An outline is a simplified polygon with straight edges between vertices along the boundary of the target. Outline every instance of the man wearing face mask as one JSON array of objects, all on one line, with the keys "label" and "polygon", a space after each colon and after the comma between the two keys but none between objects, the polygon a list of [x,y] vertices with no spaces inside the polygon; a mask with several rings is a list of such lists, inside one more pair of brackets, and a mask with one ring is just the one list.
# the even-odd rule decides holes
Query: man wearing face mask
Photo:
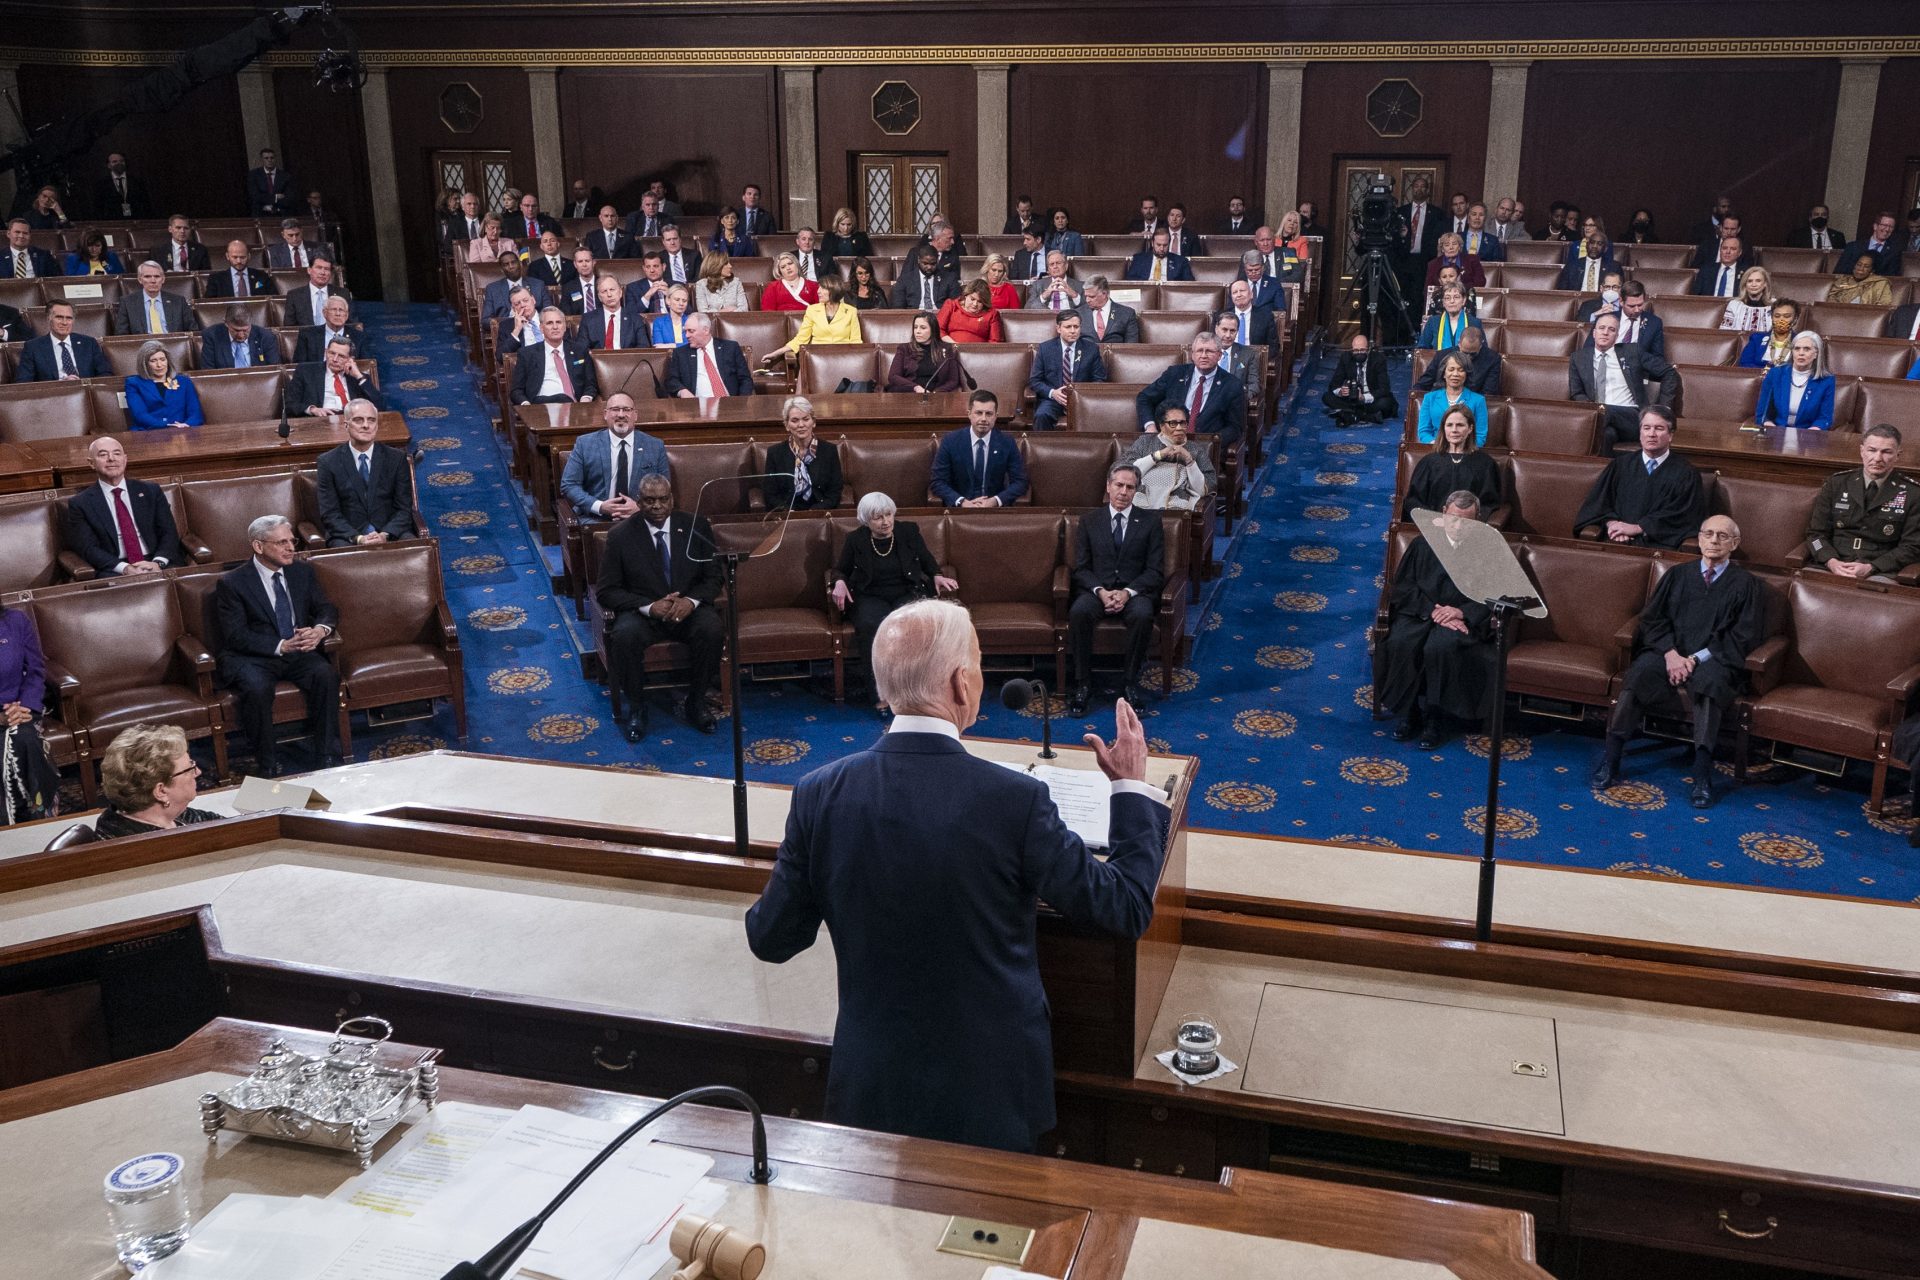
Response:
[{"label": "man wearing face mask", "polygon": [[1599,296],[1583,300],[1576,313],[1576,319],[1582,323],[1590,323],[1594,315],[1602,311],[1618,313],[1621,309],[1622,290],[1624,283],[1624,273],[1619,267],[1608,267],[1601,271]]},{"label": "man wearing face mask", "polygon": [[1836,252],[1843,251],[1849,241],[1839,230],[1829,226],[1829,207],[1824,204],[1817,204],[1811,207],[1807,220],[1788,234],[1786,241],[1787,247],[1813,248]]}]

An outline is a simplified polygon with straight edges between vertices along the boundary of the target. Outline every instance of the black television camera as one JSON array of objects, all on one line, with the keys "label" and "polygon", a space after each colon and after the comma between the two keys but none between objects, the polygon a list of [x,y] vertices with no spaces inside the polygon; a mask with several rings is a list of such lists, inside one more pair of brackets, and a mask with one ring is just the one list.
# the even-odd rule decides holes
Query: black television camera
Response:
[{"label": "black television camera", "polygon": [[1391,184],[1384,175],[1375,175],[1356,205],[1353,217],[1354,227],[1361,251],[1391,249],[1397,244],[1401,223]]}]

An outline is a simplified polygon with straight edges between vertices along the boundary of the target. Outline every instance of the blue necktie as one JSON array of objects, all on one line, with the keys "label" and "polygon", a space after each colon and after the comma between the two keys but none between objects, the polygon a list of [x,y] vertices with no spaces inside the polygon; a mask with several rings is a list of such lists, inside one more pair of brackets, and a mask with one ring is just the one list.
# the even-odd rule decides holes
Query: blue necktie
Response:
[{"label": "blue necktie", "polygon": [[663,580],[671,591],[672,569],[668,529],[662,528],[655,533],[658,550],[660,554]]},{"label": "blue necktie", "polygon": [[295,631],[293,610],[282,572],[276,571],[273,575],[273,607],[280,638],[284,640],[292,638]]},{"label": "blue necktie", "polygon": [[250,360],[250,351],[248,343],[236,342],[233,345],[235,368],[245,368],[249,366]]},{"label": "blue necktie", "polygon": [[362,485],[370,484],[370,469],[369,456],[363,453],[358,455],[358,466]]},{"label": "blue necktie", "polygon": [[1644,458],[1644,464],[1648,475],[1652,475],[1658,464],[1658,460],[1651,458]]}]

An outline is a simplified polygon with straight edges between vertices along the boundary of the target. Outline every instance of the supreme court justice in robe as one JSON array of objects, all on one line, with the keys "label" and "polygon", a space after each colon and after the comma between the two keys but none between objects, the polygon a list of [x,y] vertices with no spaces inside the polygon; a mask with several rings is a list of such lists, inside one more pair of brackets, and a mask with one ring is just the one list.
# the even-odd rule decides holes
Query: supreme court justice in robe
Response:
[{"label": "supreme court justice in robe", "polygon": [[638,482],[637,515],[620,521],[607,538],[596,594],[599,605],[615,614],[607,633],[612,680],[618,681],[626,699],[629,720],[624,727],[628,741],[638,743],[647,730],[645,651],[654,643],[677,639],[689,650],[688,690],[683,714],[688,723],[703,733],[712,731],[715,721],[706,706],[706,695],[716,682],[726,630],[714,605],[722,586],[722,572],[711,554],[715,537],[705,517],[673,509],[674,494],[667,478],[649,474]]},{"label": "supreme court justice in robe", "polygon": [[1445,411],[1433,449],[1417,463],[1410,478],[1400,518],[1409,521],[1415,508],[1442,511],[1448,496],[1460,491],[1471,492],[1479,502],[1479,509],[1484,512],[1499,504],[1504,492],[1499,467],[1492,456],[1475,445],[1475,423],[1470,408],[1457,404]]},{"label": "supreme court justice in robe", "polygon": [[1712,754],[1725,710],[1746,685],[1745,660],[1764,639],[1765,611],[1764,587],[1742,566],[1730,560],[1740,541],[1739,528],[1728,516],[1715,515],[1698,529],[1702,558],[1697,564],[1676,564],[1662,577],[1640,618],[1636,655],[1625,673],[1623,687],[1608,724],[1605,751],[1589,782],[1597,792],[1618,782],[1625,744],[1638,730],[1646,713],[1692,721],[1694,752],[1690,801],[1698,809],[1711,805]]},{"label": "supreme court justice in robe", "polygon": [[1707,512],[1704,490],[1699,474],[1687,460],[1671,451],[1674,419],[1665,406],[1653,405],[1641,410],[1640,421],[1641,451],[1618,455],[1596,481],[1572,524],[1575,535],[1592,526],[1603,526],[1601,536],[1612,542],[1679,548],[1697,528]]},{"label": "supreme court justice in robe", "polygon": [[1056,1120],[1049,1012],[1036,958],[1036,902],[1042,899],[1077,930],[1135,939],[1150,925],[1169,817],[1162,793],[1145,783],[1146,749],[1138,718],[1125,703],[1117,707],[1114,745],[1087,734],[1101,769],[1113,781],[1108,858],[1102,863],[1063,824],[1043,782],[969,754],[959,736],[977,717],[981,688],[978,641],[963,607],[922,599],[892,612],[879,630],[872,651],[881,694],[897,715],[878,744],[809,773],[794,790],[784,838],[765,892],[745,917],[748,944],[761,960],[781,963],[812,945],[823,922],[832,936],[839,1003],[824,1114],[833,1123],[1008,1150],[1030,1151]]},{"label": "supreme court justice in robe", "polygon": [[1478,499],[1464,490],[1447,496],[1438,526],[1410,545],[1394,574],[1381,706],[1399,719],[1391,735],[1400,742],[1419,734],[1418,746],[1424,751],[1438,747],[1447,737],[1449,720],[1478,721],[1491,713],[1496,661],[1488,606],[1460,593],[1426,539],[1445,536],[1458,545],[1454,533],[1461,523],[1480,518]]}]

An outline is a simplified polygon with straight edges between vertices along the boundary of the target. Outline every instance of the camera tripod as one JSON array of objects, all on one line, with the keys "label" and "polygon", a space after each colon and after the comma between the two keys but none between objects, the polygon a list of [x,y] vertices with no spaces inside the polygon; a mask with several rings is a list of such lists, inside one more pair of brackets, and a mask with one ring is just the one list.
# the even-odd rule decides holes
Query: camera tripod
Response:
[{"label": "camera tripod", "polygon": [[[1364,250],[1334,313],[1343,317],[1358,298],[1365,298],[1360,318],[1360,330],[1374,346],[1411,345],[1417,338],[1418,330],[1408,309],[1397,277],[1383,248],[1373,247]],[[1405,337],[1398,343],[1381,342],[1382,321],[1396,316],[1400,319]],[[1386,317],[1381,316],[1383,299],[1387,308]]]}]

